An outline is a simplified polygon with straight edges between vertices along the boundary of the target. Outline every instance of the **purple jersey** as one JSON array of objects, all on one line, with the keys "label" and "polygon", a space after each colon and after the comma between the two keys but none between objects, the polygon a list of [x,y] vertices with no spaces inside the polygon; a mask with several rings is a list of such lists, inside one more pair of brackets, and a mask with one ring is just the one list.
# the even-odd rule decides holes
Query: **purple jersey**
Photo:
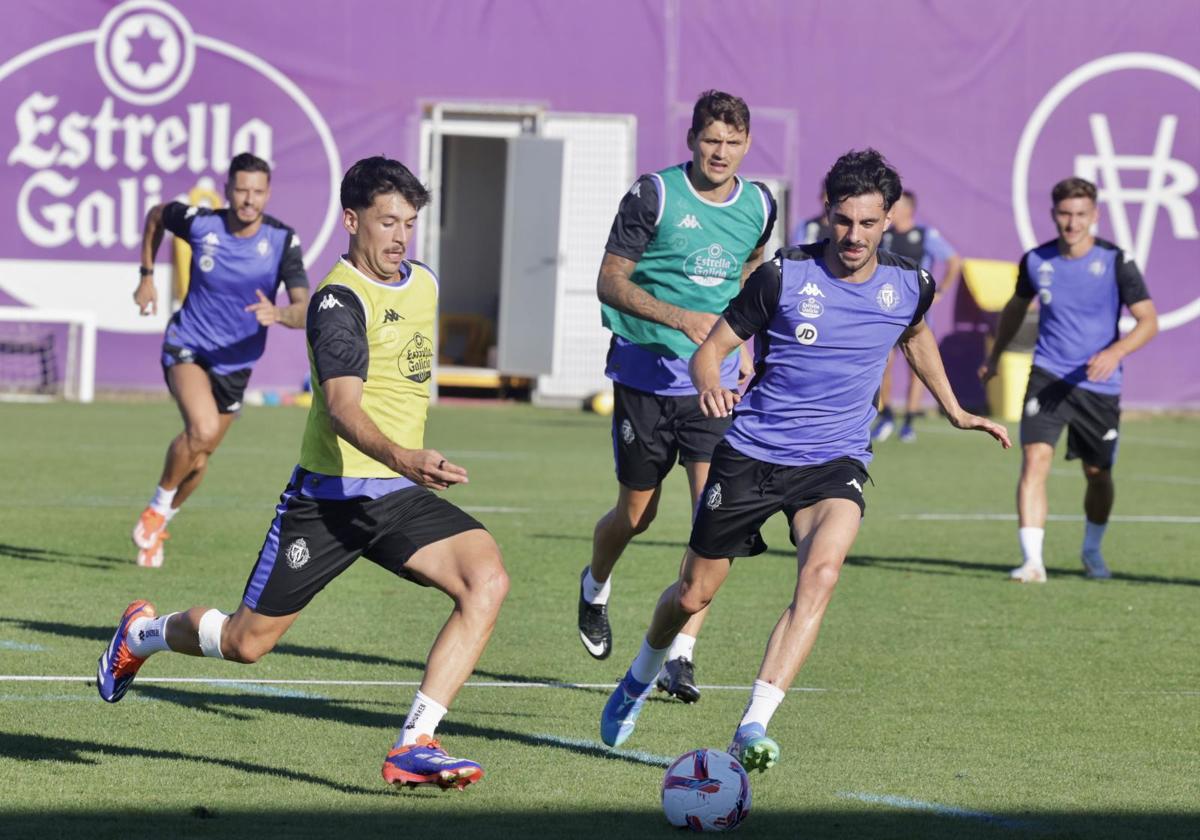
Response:
[{"label": "purple jersey", "polygon": [[920,322],[933,299],[933,278],[914,262],[880,250],[878,267],[870,279],[858,284],[833,277],[823,262],[823,242],[784,250],[757,269],[723,315],[739,338],[755,337],[757,362],[755,378],[737,407],[726,440],[742,454],[769,463],[792,466],[812,466],[847,456],[867,465],[871,459],[869,427],[876,414],[875,398],[890,349],[909,327]]},{"label": "purple jersey", "polygon": [[1057,239],[1025,253],[1020,263],[1016,292],[1022,298],[1038,297],[1040,305],[1038,331],[1033,364],[1066,381],[1086,390],[1113,395],[1120,394],[1122,374],[1121,365],[1106,382],[1092,382],[1087,379],[1087,360],[1119,338],[1118,323],[1121,305],[1130,306],[1150,297],[1136,263],[1126,260],[1121,249],[1106,240],[1096,239],[1093,247],[1083,257],[1072,259],[1060,255]]},{"label": "purple jersey", "polygon": [[257,290],[273,301],[279,286],[307,287],[299,241],[292,230],[270,216],[264,216],[259,232],[249,237],[236,237],[227,230],[225,212],[170,202],[163,208],[164,227],[190,244],[193,251],[188,291],[181,309],[172,316],[163,339],[166,344],[189,350],[199,362],[217,374],[226,374],[251,367],[264,351],[267,331],[245,307],[258,301]]},{"label": "purple jersey", "polygon": [[[690,377],[689,368],[690,359],[668,357],[634,343],[621,336],[613,335],[608,354],[605,375],[614,381],[634,389],[664,396],[694,396],[696,392]],[[731,390],[736,389],[739,372],[739,353],[733,353],[722,362],[721,379],[722,385]]]}]

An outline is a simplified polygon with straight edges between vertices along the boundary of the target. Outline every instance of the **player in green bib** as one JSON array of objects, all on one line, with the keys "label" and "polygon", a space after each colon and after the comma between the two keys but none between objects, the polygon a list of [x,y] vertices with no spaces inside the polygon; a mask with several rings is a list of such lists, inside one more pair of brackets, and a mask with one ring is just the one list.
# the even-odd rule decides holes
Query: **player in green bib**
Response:
[{"label": "player in green bib", "polygon": [[[743,99],[718,91],[707,91],[696,101],[687,140],[691,161],[640,177],[623,199],[612,227],[597,284],[604,324],[613,334],[605,375],[614,381],[613,445],[618,483],[617,504],[595,524],[591,564],[582,572],[578,622],[581,640],[591,656],[605,660],[613,648],[607,612],[612,570],[632,537],[645,531],[656,515],[663,480],[677,461],[686,467],[694,509],[706,480],[713,449],[725,433],[729,420],[703,417],[688,371],[689,359],[759,261],[776,219],[775,199],[763,184],[741,179],[736,173],[750,146],[750,112]],[[700,698],[694,679],[693,647],[705,613],[698,614],[677,636],[657,685],[687,703]],[[732,390],[753,372],[749,353],[734,354],[722,366],[722,381]]]}]

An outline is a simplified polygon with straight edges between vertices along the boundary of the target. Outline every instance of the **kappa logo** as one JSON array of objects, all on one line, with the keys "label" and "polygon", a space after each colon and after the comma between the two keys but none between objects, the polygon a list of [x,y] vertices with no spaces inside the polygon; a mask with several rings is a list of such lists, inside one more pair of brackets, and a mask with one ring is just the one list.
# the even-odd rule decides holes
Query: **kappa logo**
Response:
[{"label": "kappa logo", "polygon": [[818,331],[814,325],[807,323],[799,323],[795,329],[795,335],[798,342],[804,345],[811,345],[815,343],[818,337]]},{"label": "kappa logo", "polygon": [[386,310],[383,322],[388,323],[395,322],[404,318],[394,310],[390,308]]},{"label": "kappa logo", "polygon": [[1106,442],[1113,441],[1117,440],[1118,436],[1118,432],[1116,428],[1110,429],[1102,436],[1102,441]]},{"label": "kappa logo", "polygon": [[920,278],[924,284],[929,284],[933,282],[932,277],[926,269],[920,269],[919,274]]},{"label": "kappa logo", "polygon": [[679,227],[696,230],[703,229],[701,224],[693,214],[687,214],[678,222],[677,227]]},{"label": "kappa logo", "polygon": [[705,503],[708,510],[715,510],[720,507],[723,501],[722,490],[720,482],[717,482],[711,487],[706,495]]},{"label": "kappa logo", "polygon": [[232,413],[238,411],[242,406],[242,401],[236,401],[226,406],[225,413]]},{"label": "kappa logo", "polygon": [[298,570],[302,568],[309,562],[310,556],[309,548],[305,539],[301,537],[294,540],[290,543],[286,551],[286,561],[289,568],[293,570]]},{"label": "kappa logo", "polygon": [[1025,405],[1025,415],[1029,417],[1035,417],[1040,411],[1040,401],[1035,397],[1028,399]]},{"label": "kappa logo", "polygon": [[293,233],[289,241],[289,249],[297,248],[301,248],[301,242],[300,238],[297,234]]},{"label": "kappa logo", "polygon": [[[1163,241],[1177,262],[1193,261],[1200,233],[1195,214],[1195,194],[1200,186],[1200,163],[1195,144],[1185,138],[1195,137],[1200,68],[1166,55],[1147,52],[1124,52],[1100,57],[1078,67],[1056,82],[1034,108],[1021,135],[1012,169],[1012,203],[1017,230],[1023,247],[1034,248],[1038,241],[1032,221],[1042,210],[1039,190],[1031,205],[1031,173],[1052,163],[1055,170],[1071,167],[1074,175],[1096,183],[1112,240],[1145,272],[1154,246]],[[1173,309],[1160,311],[1159,328],[1167,331],[1200,317],[1200,297],[1192,296]],[[1129,132],[1124,119],[1115,139],[1109,116],[1134,106],[1143,110],[1162,102],[1157,121],[1148,114],[1139,123],[1137,132]],[[1090,137],[1090,149],[1085,141],[1074,148],[1061,148],[1061,140],[1042,141],[1066,135]],[[1119,324],[1122,330],[1131,329],[1135,320],[1126,315]]]},{"label": "kappa logo", "polygon": [[818,297],[822,298],[826,296],[814,282],[808,282],[800,289],[799,294],[803,296]]},{"label": "kappa logo", "polygon": [[1054,268],[1052,264],[1048,262],[1043,262],[1037,269],[1038,278],[1037,282],[1039,286],[1044,288],[1052,285],[1053,276],[1054,272]]},{"label": "kappa logo", "polygon": [[189,206],[185,212],[185,219],[189,219],[196,215],[199,208],[196,206]]},{"label": "kappa logo", "polygon": [[641,184],[640,180],[634,184],[630,190],[630,194],[635,196],[640,197]]},{"label": "kappa logo", "polygon": [[345,307],[332,293],[329,293],[324,296],[318,305],[318,312],[337,307]]},{"label": "kappa logo", "polygon": [[204,246],[217,247],[220,243],[220,239],[216,233],[211,231],[205,235],[201,241]]},{"label": "kappa logo", "polygon": [[636,440],[636,436],[630,420],[627,418],[622,421],[620,425],[620,432],[622,440],[626,445],[632,444]]},{"label": "kappa logo", "polygon": [[862,495],[863,491],[861,484],[855,479],[850,479],[846,484],[847,486],[851,486],[855,488],[860,495]]}]

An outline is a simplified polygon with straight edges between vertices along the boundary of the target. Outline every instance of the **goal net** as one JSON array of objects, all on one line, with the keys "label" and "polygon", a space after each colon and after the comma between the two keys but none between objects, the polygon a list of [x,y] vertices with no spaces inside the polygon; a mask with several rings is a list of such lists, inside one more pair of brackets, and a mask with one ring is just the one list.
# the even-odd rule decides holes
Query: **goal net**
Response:
[{"label": "goal net", "polygon": [[23,400],[32,401],[62,399],[91,403],[94,395],[96,340],[96,319],[92,312],[0,306],[0,400]]}]

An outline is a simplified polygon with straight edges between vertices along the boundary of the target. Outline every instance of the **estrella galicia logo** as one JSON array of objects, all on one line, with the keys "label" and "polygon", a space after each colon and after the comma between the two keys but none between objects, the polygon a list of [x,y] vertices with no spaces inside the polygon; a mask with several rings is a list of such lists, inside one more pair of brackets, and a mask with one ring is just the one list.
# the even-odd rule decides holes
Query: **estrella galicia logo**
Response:
[{"label": "estrella galicia logo", "polygon": [[809,297],[802,301],[798,306],[798,311],[804,318],[818,318],[823,314],[824,308],[823,304],[814,297]]},{"label": "estrella galicia logo", "polygon": [[309,562],[310,554],[306,541],[302,536],[292,541],[289,545],[286,551],[286,559],[288,567],[293,570],[298,570],[302,568]]},{"label": "estrella galicia logo", "polygon": [[431,379],[433,352],[433,346],[431,340],[417,332],[410,341],[401,349],[398,359],[400,373],[412,382],[423,383]]},{"label": "estrella galicia logo", "polygon": [[720,243],[713,243],[708,246],[697,250],[688,255],[683,264],[684,273],[692,282],[705,287],[713,287],[740,275],[740,266]]}]

